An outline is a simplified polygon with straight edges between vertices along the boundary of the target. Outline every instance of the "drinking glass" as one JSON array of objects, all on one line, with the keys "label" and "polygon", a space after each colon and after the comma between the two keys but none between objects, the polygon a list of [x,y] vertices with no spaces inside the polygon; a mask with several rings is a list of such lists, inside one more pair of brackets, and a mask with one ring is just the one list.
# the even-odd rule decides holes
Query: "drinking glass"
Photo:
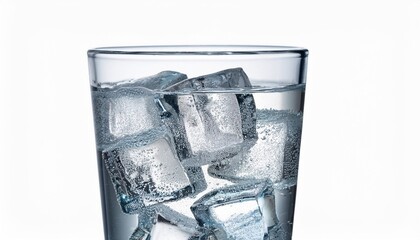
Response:
[{"label": "drinking glass", "polygon": [[276,239],[291,239],[292,232],[302,126],[308,51],[304,48],[277,46],[152,46],[96,48],[88,51],[89,68],[105,236],[106,240],[174,239],[179,240],[210,240],[241,239],[251,240]]}]

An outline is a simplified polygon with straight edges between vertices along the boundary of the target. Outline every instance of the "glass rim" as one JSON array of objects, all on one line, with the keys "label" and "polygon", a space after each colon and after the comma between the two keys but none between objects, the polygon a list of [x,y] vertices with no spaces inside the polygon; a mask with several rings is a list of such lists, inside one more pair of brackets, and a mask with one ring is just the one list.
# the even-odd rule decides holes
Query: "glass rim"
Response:
[{"label": "glass rim", "polygon": [[141,46],[128,46],[106,47],[93,48],[88,50],[88,56],[93,57],[97,54],[122,55],[239,55],[280,54],[278,55],[285,54],[294,53],[304,57],[308,56],[308,51],[306,48],[290,46],[268,45],[145,45]]}]

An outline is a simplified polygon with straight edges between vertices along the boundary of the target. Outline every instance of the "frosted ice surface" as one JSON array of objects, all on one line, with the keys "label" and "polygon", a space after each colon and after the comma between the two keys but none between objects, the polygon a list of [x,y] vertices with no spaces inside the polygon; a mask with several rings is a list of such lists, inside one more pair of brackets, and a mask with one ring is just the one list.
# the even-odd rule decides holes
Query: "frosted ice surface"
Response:
[{"label": "frosted ice surface", "polygon": [[146,132],[161,125],[160,114],[156,106],[152,92],[144,88],[118,88],[114,89],[108,89],[97,91],[92,91],[93,102],[95,115],[95,121],[97,136],[97,145],[99,149],[103,149],[108,145],[115,142],[119,139],[124,137],[131,136]]},{"label": "frosted ice surface", "polygon": [[234,181],[238,181],[254,179],[269,179],[274,182],[278,182],[286,178],[292,178],[297,176],[300,140],[302,125],[302,115],[288,111],[274,110],[257,110],[257,124],[258,140],[254,145],[249,148],[245,148],[235,156],[229,159],[225,159],[212,166],[208,170],[210,175]]},{"label": "frosted ice surface", "polygon": [[[267,182],[248,182],[248,183],[236,185],[215,190],[208,193],[195,202],[191,207],[192,211],[200,226],[212,230],[218,239],[259,240],[267,238],[268,234],[268,227],[271,227],[276,221],[272,219],[273,201],[272,189]],[[267,212],[268,216],[264,216]]]},{"label": "frosted ice surface", "polygon": [[158,128],[143,134],[134,140],[121,141],[116,145],[104,150],[102,155],[113,182],[121,203],[127,198],[131,199],[139,195],[145,205],[155,204],[161,202],[178,199],[194,192],[194,184],[189,178],[177,156],[174,148],[171,136],[162,128]]}]

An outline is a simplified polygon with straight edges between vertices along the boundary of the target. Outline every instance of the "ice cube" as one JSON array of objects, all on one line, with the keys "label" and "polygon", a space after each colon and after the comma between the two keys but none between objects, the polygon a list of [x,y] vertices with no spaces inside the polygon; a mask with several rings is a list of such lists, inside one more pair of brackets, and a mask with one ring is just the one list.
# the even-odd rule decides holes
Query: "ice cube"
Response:
[{"label": "ice cube", "polygon": [[257,123],[258,141],[250,148],[245,147],[242,151],[235,156],[229,159],[225,159],[214,165],[209,167],[208,171],[210,175],[233,181],[256,180],[269,179],[274,182],[278,182],[283,179],[296,178],[297,174],[299,154],[300,140],[302,125],[302,115],[298,113],[294,113],[289,111],[271,110],[257,110]]},{"label": "ice cube", "polygon": [[253,240],[260,240],[268,237],[268,228],[277,222],[271,219],[273,215],[271,210],[273,206],[273,201],[272,188],[268,182],[249,182],[224,188],[218,189],[208,193],[194,203],[191,207],[192,211],[200,226],[210,230],[216,235],[218,239]]},{"label": "ice cube", "polygon": [[138,202],[142,202],[145,205],[152,205],[161,202],[179,199],[188,195],[194,193],[195,189],[196,179],[190,179],[188,174],[185,170],[176,154],[172,137],[165,128],[157,128],[153,130],[126,141],[121,141],[117,144],[103,151],[102,156],[111,177],[120,202],[125,212],[133,213],[134,209],[131,205],[141,207]]},{"label": "ice cube", "polygon": [[130,240],[156,239],[167,239],[169,238],[174,239],[187,240],[191,237],[199,235],[197,222],[193,219],[187,217],[165,206],[159,205],[143,208],[138,217],[138,226],[132,235]]},{"label": "ice cube", "polygon": [[135,88],[118,87],[114,89],[103,89],[92,92],[97,139],[97,145],[99,149],[104,149],[108,145],[114,143],[121,138],[137,135],[148,131],[161,125],[160,114],[154,100],[153,93],[147,89],[139,87]]},{"label": "ice cube", "polygon": [[[165,98],[166,102],[174,107],[185,129],[185,134],[191,148],[193,158],[189,161],[185,161],[185,166],[199,166],[207,164],[215,160],[221,159],[235,155],[240,149],[244,141],[253,140],[257,137],[255,126],[255,104],[252,95],[248,94],[218,93],[194,93],[175,96],[169,96]],[[235,68],[195,78],[185,80],[166,89],[168,91],[195,90],[201,90],[235,88],[243,88],[252,86],[248,78],[241,68]]]}]

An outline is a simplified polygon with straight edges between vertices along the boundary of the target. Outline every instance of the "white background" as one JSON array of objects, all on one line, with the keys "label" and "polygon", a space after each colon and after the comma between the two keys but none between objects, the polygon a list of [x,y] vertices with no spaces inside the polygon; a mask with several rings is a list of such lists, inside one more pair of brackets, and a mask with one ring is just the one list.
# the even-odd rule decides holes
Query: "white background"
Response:
[{"label": "white background", "polygon": [[382,1],[222,1],[114,1],[0,0],[0,239],[55,239],[102,239],[102,225],[86,54],[87,49],[102,46],[158,44],[268,44],[301,46],[309,49],[309,65],[299,183],[293,240],[337,240],[390,239],[397,240],[420,239],[420,147],[419,108],[420,0]]}]

